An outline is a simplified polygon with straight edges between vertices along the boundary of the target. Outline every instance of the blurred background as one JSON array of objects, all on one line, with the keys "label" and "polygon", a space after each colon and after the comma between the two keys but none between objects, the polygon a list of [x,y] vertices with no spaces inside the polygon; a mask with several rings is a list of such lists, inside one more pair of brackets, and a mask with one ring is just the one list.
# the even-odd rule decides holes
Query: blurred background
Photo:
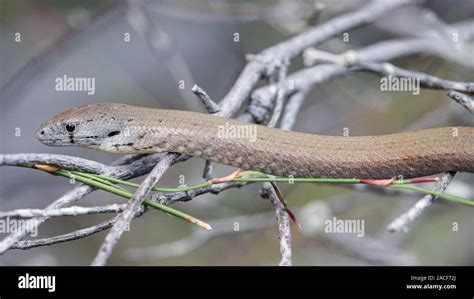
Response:
[{"label": "blurred background", "polygon": [[[323,23],[335,16],[356,10],[368,1],[318,1],[66,1],[0,0],[0,83],[1,87],[0,153],[18,153],[25,152],[67,154],[107,163],[114,161],[119,156],[77,148],[49,148],[36,141],[35,130],[40,124],[54,115],[71,107],[101,102],[115,102],[141,106],[206,111],[190,90],[194,83],[205,89],[213,100],[219,101],[228,91],[246,63],[245,55],[258,52],[305,30],[315,22]],[[302,229],[293,228],[294,265],[474,265],[474,220],[472,208],[440,200],[426,211],[403,232],[388,233],[387,225],[415,204],[423,195],[366,188],[355,188],[321,185],[281,185],[286,199],[301,223]],[[130,231],[125,233],[109,261],[109,265],[277,265],[280,258],[278,232],[272,205],[259,197],[258,184],[213,195],[206,195],[172,206],[208,222],[217,230],[212,234],[200,233],[187,223],[154,211],[134,220]],[[446,96],[446,91],[422,89],[420,95],[380,91],[380,76],[359,72],[314,87],[298,116],[294,130],[308,133],[340,135],[348,127],[351,135],[385,134],[439,126],[474,126],[472,115]],[[349,41],[343,43],[343,36],[337,36],[318,47],[336,54],[394,38],[421,36],[434,25],[421,16],[428,8],[438,16],[437,24],[452,23],[474,19],[474,2],[470,0],[443,1],[437,0],[393,11],[372,24],[349,32]],[[68,180],[29,169],[0,167],[0,211],[22,208],[43,208],[72,188]],[[89,265],[107,233],[103,232],[83,239],[24,251],[12,250],[0,257],[0,265]],[[429,53],[422,53],[392,60],[395,65],[452,80],[474,82],[474,56],[464,63]],[[38,238],[48,237],[91,226],[114,216],[108,214],[53,218],[40,226]],[[160,186],[178,186],[180,175],[184,175],[186,185],[202,182],[203,160],[194,158],[171,168],[160,182]],[[335,216],[341,219],[365,219],[365,236],[361,238],[348,234],[326,234],[322,229],[324,221]],[[59,92],[55,90],[55,78],[63,77],[95,77],[95,95],[88,95],[84,92]],[[447,192],[474,199],[473,174],[458,174]],[[125,202],[125,200],[98,190],[79,201],[76,205],[91,206]],[[234,170],[229,167],[215,166],[215,175],[225,175]],[[292,61],[290,72],[303,68],[302,58]],[[459,230],[453,232],[453,223],[458,223]],[[238,222],[240,231],[233,229]]]}]

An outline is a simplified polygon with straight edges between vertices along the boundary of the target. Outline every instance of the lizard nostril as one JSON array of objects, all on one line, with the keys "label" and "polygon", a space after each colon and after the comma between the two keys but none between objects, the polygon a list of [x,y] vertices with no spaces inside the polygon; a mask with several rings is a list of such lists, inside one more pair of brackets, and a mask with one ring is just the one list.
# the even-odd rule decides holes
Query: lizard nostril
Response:
[{"label": "lizard nostril", "polygon": [[40,133],[40,134],[44,135],[45,133],[43,129]]}]

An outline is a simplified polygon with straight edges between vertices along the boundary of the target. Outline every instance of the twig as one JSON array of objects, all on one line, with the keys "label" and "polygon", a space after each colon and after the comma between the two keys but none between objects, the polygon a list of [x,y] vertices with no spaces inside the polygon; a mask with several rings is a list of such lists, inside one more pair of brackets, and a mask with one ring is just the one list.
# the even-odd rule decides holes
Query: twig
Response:
[{"label": "twig", "polygon": [[[94,190],[94,188],[87,186],[83,185],[75,188],[64,195],[46,207],[47,211],[53,210],[70,204],[88,194]],[[9,249],[28,234],[28,231],[24,230],[19,230],[15,232],[10,234],[6,237],[0,242],[0,255],[5,253]],[[26,222],[24,227],[37,228],[40,224],[49,219],[48,217],[41,217],[37,218],[34,218]]]},{"label": "twig", "polygon": [[90,227],[84,229],[73,231],[73,232],[53,237],[34,240],[29,240],[19,241],[10,248],[12,249],[18,249],[25,250],[34,248],[38,247],[47,246],[64,242],[80,239],[105,230],[111,227],[115,223],[115,219],[111,219],[106,221]]},{"label": "twig", "polygon": [[283,112],[280,128],[284,130],[291,130],[294,126],[297,119],[297,115],[303,104],[307,94],[304,92],[296,92],[290,96],[285,107],[284,114]]},{"label": "twig", "polygon": [[[450,55],[440,48],[436,42],[438,40],[431,38],[411,38],[409,39],[397,39],[379,42],[357,50],[353,52],[357,60],[366,61],[385,61],[400,57],[423,52],[435,53],[442,57],[462,63],[462,61],[454,60],[458,57]],[[334,79],[343,77],[352,74],[354,70],[340,65],[330,64],[318,65],[295,72],[291,74],[287,77],[285,87],[292,85],[292,89],[287,91],[288,97],[297,92],[308,92],[317,85]],[[251,102],[247,110],[248,113],[253,116],[256,123],[265,123],[265,117],[273,107],[274,96],[276,89],[276,84],[269,84],[269,85],[259,88],[252,92],[251,98]],[[460,35],[466,38],[474,38],[474,20],[469,20],[451,25],[458,31]]]},{"label": "twig", "polygon": [[[105,222],[92,226],[92,227],[53,237],[35,240],[20,241],[11,249],[20,249],[24,250],[42,246],[47,246],[68,241],[86,237],[104,230],[112,226],[115,221],[116,220],[112,219]],[[237,183],[224,183],[215,185],[197,190],[154,196],[155,200],[163,204],[172,204],[179,201],[186,201],[203,194],[210,193],[217,194],[222,191],[226,190],[230,188],[240,187],[245,184]],[[223,230],[227,230],[225,225],[218,224],[213,223],[213,227],[218,228],[210,232],[213,236],[215,231],[217,235]],[[336,210],[340,209],[340,207],[336,205]],[[336,201],[332,199],[331,203],[335,203]],[[43,209],[43,214],[47,213]],[[245,227],[249,227],[248,223]],[[353,199],[351,203],[355,202]],[[140,214],[135,216],[138,217]],[[242,222],[247,223],[249,222]]]},{"label": "twig", "polygon": [[289,61],[283,61],[279,67],[277,88],[276,93],[275,107],[271,118],[267,126],[272,128],[275,127],[280,117],[283,107],[286,94],[285,81],[287,74]]},{"label": "twig", "polygon": [[[279,264],[281,266],[292,266],[291,236],[291,231],[289,215],[283,204],[278,197],[276,193],[276,186],[269,183],[263,183],[260,193],[262,197],[270,200],[275,210],[279,231],[280,246],[281,260]],[[276,94],[275,107],[270,120],[267,126],[273,128],[277,124],[282,112],[286,90],[285,86],[284,86],[288,68],[288,62],[285,61],[281,63],[278,75],[278,80]]]},{"label": "twig", "polygon": [[197,85],[195,84],[192,88],[191,90],[198,98],[202,103],[208,112],[208,113],[213,114],[219,112],[219,107],[208,95],[204,90]]},{"label": "twig", "polygon": [[292,256],[291,233],[291,229],[289,216],[282,203],[278,198],[273,187],[268,183],[264,183],[261,189],[261,196],[265,198],[269,199],[274,207],[278,225],[279,231],[281,260],[279,264],[281,266],[292,266]]},{"label": "twig", "polygon": [[276,45],[266,49],[258,54],[259,59],[253,59],[247,64],[231,89],[220,103],[220,108],[228,114],[233,115],[240,107],[242,103],[250,94],[253,88],[257,83],[261,77],[272,73],[277,67],[279,62],[287,60],[288,61],[301,53],[310,46],[316,45],[336,35],[346,31],[372,22],[382,15],[396,8],[409,3],[409,1],[391,1],[387,2],[373,1],[358,10],[332,19],[321,25],[311,29]]},{"label": "twig", "polygon": [[354,51],[348,51],[342,55],[337,55],[312,48],[309,48],[305,53],[306,60],[311,61],[309,63],[319,62],[339,64],[349,68],[354,66],[356,70],[369,71],[384,76],[388,76],[409,78],[413,78],[419,81],[420,85],[427,88],[436,89],[452,90],[469,93],[474,91],[474,83],[470,82],[461,82],[442,79],[422,72],[407,70],[386,62],[384,63],[365,61],[358,59]]},{"label": "twig", "polygon": [[64,155],[24,153],[26,154],[18,153],[20,154],[0,154],[0,166],[21,166],[26,165],[31,166],[37,164],[44,164],[68,169],[77,170],[89,173],[101,173],[106,172],[109,168],[109,166],[94,161],[76,157]]},{"label": "twig", "polygon": [[[148,172],[161,158],[163,154],[152,154],[135,161],[126,168],[106,170],[103,175],[124,179],[136,177]],[[87,195],[95,190],[94,188],[83,185],[73,189],[46,207],[45,210],[52,210],[67,206]],[[12,233],[3,239],[0,243],[0,255],[4,254],[9,249],[17,242],[26,236],[28,232],[20,229],[19,231]],[[27,225],[24,227],[36,228],[45,221],[49,219],[48,217],[39,217],[27,221]],[[43,161],[39,160],[34,162],[39,162],[43,164],[47,164],[47,161]],[[49,154],[43,154],[43,158],[47,159]],[[27,157],[38,158],[34,154],[33,156],[25,155]],[[21,153],[19,157],[23,157]],[[0,157],[4,157],[4,155],[0,155]]]},{"label": "twig", "polygon": [[[143,156],[132,160],[130,157],[125,160],[121,159],[109,166],[90,160],[65,155],[26,153],[21,153],[19,154],[0,154],[0,166],[32,166],[38,164],[48,165],[66,169],[83,171],[83,172],[99,174],[110,173],[115,173],[121,177],[122,173],[125,177],[132,175],[131,171],[136,172],[139,176],[149,171],[164,155],[161,153]],[[129,164],[124,164],[121,162],[129,162]],[[185,160],[178,160],[175,162],[180,162]]]},{"label": "twig", "polygon": [[22,218],[45,217],[72,216],[85,215],[95,214],[112,213],[118,213],[124,210],[127,204],[111,204],[111,205],[91,207],[72,206],[64,208],[60,208],[53,210],[48,211],[43,209],[17,209],[10,211],[0,212],[0,219],[5,218]]},{"label": "twig", "polygon": [[94,266],[100,266],[105,265],[107,260],[111,254],[114,247],[134,216],[139,210],[146,196],[155,185],[167,169],[172,165],[174,160],[178,157],[178,154],[170,153],[165,156],[153,169],[143,182],[135,193],[131,200],[127,203],[127,207],[124,212],[117,216],[115,223],[107,235],[97,255],[91,265]]},{"label": "twig", "polygon": [[203,178],[209,180],[213,178],[212,174],[213,168],[213,162],[209,160],[207,160],[206,159],[205,164],[203,171]]},{"label": "twig", "polygon": [[447,95],[452,99],[455,100],[458,104],[462,105],[465,109],[472,113],[474,113],[474,99],[471,97],[467,95],[460,92],[454,91],[455,90],[450,90]]},{"label": "twig", "polygon": [[397,67],[392,64],[388,63],[379,63],[361,62],[357,62],[353,65],[355,65],[363,70],[371,71],[372,72],[383,75],[390,75],[396,77],[414,78],[419,80],[421,86],[432,89],[450,90],[450,89],[458,91],[469,92],[474,92],[474,83],[470,82],[462,82],[443,79],[432,75],[421,72],[407,70]]},{"label": "twig", "polygon": [[[20,241],[10,248],[13,249],[20,249],[24,250],[32,248],[51,245],[77,239],[84,238],[102,231],[112,226],[116,220],[114,218],[88,228],[74,231],[69,233],[47,238],[34,240]],[[154,200],[162,204],[171,204],[182,201],[188,201],[201,195],[210,193],[214,194],[218,194],[223,191],[232,188],[238,188],[246,184],[238,183],[223,183],[197,190],[158,195],[153,196]],[[143,214],[140,212],[133,217],[138,217]],[[213,225],[211,226],[219,228],[221,226]],[[213,233],[214,229],[211,231],[205,233]],[[48,213],[43,210],[42,211],[43,214]],[[148,210],[143,209],[143,213]],[[124,208],[127,206],[124,204]]]},{"label": "twig", "polygon": [[[202,103],[208,112],[208,113],[213,114],[217,114],[220,110],[219,105],[213,101],[205,91],[196,84],[191,89],[194,94],[200,99]],[[213,162],[209,160],[205,160],[205,166],[203,170],[203,178],[208,179],[212,179]]]},{"label": "twig", "polygon": [[[425,211],[427,207],[429,207],[437,197],[430,195],[426,195],[421,199],[410,209],[408,211],[397,218],[388,225],[388,231],[392,232],[396,232],[407,229],[407,225],[412,222],[421,215],[423,211]],[[455,175],[455,173],[448,173],[443,176],[439,184],[435,189],[436,192],[444,192],[451,182]]]}]

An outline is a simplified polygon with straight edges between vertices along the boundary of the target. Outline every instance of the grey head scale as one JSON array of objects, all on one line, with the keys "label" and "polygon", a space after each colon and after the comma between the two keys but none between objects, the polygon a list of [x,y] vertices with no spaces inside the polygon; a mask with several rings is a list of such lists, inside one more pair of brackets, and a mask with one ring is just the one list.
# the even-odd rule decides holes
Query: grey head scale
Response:
[{"label": "grey head scale", "polygon": [[39,141],[48,146],[78,146],[99,149],[103,151],[125,153],[134,151],[130,146],[133,142],[132,137],[126,132],[127,120],[120,116],[125,111],[133,107],[122,104],[104,103],[73,108],[63,112],[55,116],[41,125],[37,130],[36,134]]}]

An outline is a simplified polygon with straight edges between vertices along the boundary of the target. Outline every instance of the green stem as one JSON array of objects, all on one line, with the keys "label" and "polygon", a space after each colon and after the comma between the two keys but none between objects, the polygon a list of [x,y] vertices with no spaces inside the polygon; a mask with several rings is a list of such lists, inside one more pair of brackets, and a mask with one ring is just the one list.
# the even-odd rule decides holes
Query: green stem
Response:
[{"label": "green stem", "polygon": [[[315,183],[346,184],[357,184],[361,183],[361,179],[339,179],[317,178],[272,178],[260,172],[254,171],[246,171],[241,173],[242,176],[250,175],[259,177],[250,177],[245,178],[241,177],[230,180],[230,182],[254,183],[267,182],[302,183]],[[428,194],[451,201],[470,206],[474,206],[474,202],[460,197],[427,189],[414,186],[405,186],[414,182],[410,180],[396,180],[392,183],[384,187],[409,190],[424,194]],[[204,182],[195,185],[178,188],[166,188],[157,187],[152,190],[158,192],[184,192],[212,186],[212,182]],[[124,185],[135,188],[139,187],[140,185],[129,182],[100,175],[91,175],[101,179],[108,180],[115,183]]]},{"label": "green stem", "polygon": [[[84,173],[79,172],[75,171],[74,172],[60,169],[51,172],[51,173],[76,180],[87,185],[98,188],[116,195],[129,199],[133,198],[133,194],[122,188],[112,185],[103,183],[95,178],[93,179],[88,176],[97,176],[92,174],[87,174],[84,177]],[[158,203],[148,199],[145,199],[143,204],[162,211],[168,214],[179,218],[191,223],[196,224],[210,231],[210,226],[206,223],[192,216],[167,206]]]},{"label": "green stem", "polygon": [[[65,171],[60,169],[55,171],[50,171],[50,173],[62,175],[71,178],[71,175],[81,177],[79,181],[129,199],[132,197],[132,193],[114,184],[119,184],[135,188],[137,188],[141,185],[101,175],[84,173],[77,171],[67,171],[68,174],[62,173]],[[317,178],[278,178],[270,177],[263,173],[255,171],[243,171],[240,177],[229,180],[229,182],[255,183],[262,182],[304,183],[321,183],[344,184],[357,184],[362,183],[360,179],[339,179]],[[388,187],[388,188],[409,190],[438,197],[454,202],[474,207],[474,202],[461,197],[414,186],[407,186],[407,184],[418,183],[421,181],[411,180],[396,180],[390,184],[382,187]],[[143,203],[190,222],[195,223],[195,218],[191,216],[168,207],[146,199]],[[214,185],[209,181],[194,185],[176,188],[168,188],[156,187],[151,190],[158,192],[184,192],[208,187]],[[243,176],[257,176],[255,177],[241,177]]]},{"label": "green stem", "polygon": [[388,188],[399,189],[409,190],[426,194],[445,199],[454,202],[474,207],[474,201],[471,201],[457,196],[439,192],[434,191],[429,189],[412,186],[391,185],[387,185]]},{"label": "green stem", "polygon": [[[187,186],[179,188],[170,188],[156,187],[152,189],[153,191],[158,192],[167,192],[171,193],[176,192],[184,192],[198,189],[211,186],[212,184],[209,182],[204,182],[196,185],[188,186]],[[137,188],[141,185],[134,183],[133,183],[126,181],[105,176],[92,174],[92,176],[102,179],[107,180],[114,183],[121,184],[125,186],[134,187],[132,188]],[[75,171],[75,173],[81,173],[76,171]]]}]

